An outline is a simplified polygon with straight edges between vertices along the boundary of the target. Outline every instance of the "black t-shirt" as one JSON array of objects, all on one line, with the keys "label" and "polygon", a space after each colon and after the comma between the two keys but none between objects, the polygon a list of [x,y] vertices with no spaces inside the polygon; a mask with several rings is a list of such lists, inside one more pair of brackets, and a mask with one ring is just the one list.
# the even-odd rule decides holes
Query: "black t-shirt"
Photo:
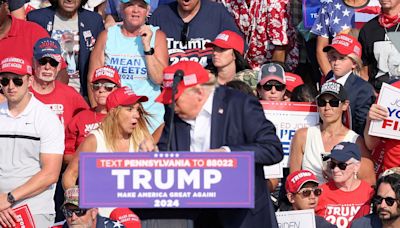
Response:
[{"label": "black t-shirt", "polygon": [[[194,18],[187,24],[186,29],[184,29],[185,25],[178,13],[177,8],[178,6],[176,2],[160,6],[155,10],[149,21],[153,26],[159,26],[162,31],[166,33],[170,60],[170,64],[174,64],[181,60],[190,60],[198,62],[204,66],[211,62],[211,56],[212,52],[211,48],[205,48],[205,44],[214,40],[219,33],[225,30],[230,30],[242,35],[233,18],[222,4],[205,0],[201,0],[201,5],[200,9]],[[187,41],[185,45],[182,41],[182,35],[187,37]]]},{"label": "black t-shirt", "polygon": [[[375,77],[379,72],[378,68],[378,64],[377,60],[375,56],[381,56],[382,59],[385,59],[390,53],[388,52],[393,51],[393,48],[384,48],[388,45],[382,46],[382,41],[385,41],[385,34],[386,32],[384,28],[379,24],[378,20],[379,16],[377,16],[365,24],[360,31],[358,39],[362,46],[362,61],[365,66],[369,66],[368,71],[370,81],[373,81]],[[387,29],[387,33],[388,32],[396,31],[397,26],[393,26]],[[382,60],[380,64],[384,64],[386,62]],[[374,46],[377,46],[377,47],[374,54]],[[379,68],[383,69],[387,67],[386,66]],[[379,47],[377,44],[377,42],[380,42]]]}]

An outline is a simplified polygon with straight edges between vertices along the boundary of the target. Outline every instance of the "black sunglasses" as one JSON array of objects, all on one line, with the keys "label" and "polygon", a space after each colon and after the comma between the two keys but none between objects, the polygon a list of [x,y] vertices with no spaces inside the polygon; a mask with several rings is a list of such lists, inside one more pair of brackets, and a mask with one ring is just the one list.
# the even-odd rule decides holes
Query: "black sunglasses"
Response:
[{"label": "black sunglasses", "polygon": [[19,87],[23,85],[23,79],[20,77],[14,77],[11,79],[7,77],[3,77],[2,79],[1,77],[0,84],[5,87],[9,85],[10,81],[12,80],[15,86]]},{"label": "black sunglasses", "polygon": [[312,194],[310,193],[314,193],[315,196],[320,196],[322,193],[322,189],[320,188],[315,188],[311,189],[302,189],[298,192],[296,193],[301,194],[302,194],[303,197],[308,197]]},{"label": "black sunglasses", "polygon": [[331,161],[327,164],[329,164],[329,168],[333,170],[336,166],[341,170],[346,170],[347,166],[353,164],[351,163],[340,162],[338,163]]},{"label": "black sunglasses", "polygon": [[274,88],[278,91],[283,91],[286,87],[286,85],[282,84],[271,84],[267,83],[263,85],[262,84],[262,88],[267,91],[273,90],[272,89],[272,87],[276,87]]},{"label": "black sunglasses", "polygon": [[62,211],[65,216],[65,217],[69,218],[73,216],[73,214],[74,212],[76,216],[80,217],[85,215],[87,211],[87,209],[82,209],[78,208],[74,209],[69,209],[65,207],[64,208],[63,206]]},{"label": "black sunglasses", "polygon": [[97,91],[98,90],[103,86],[106,90],[106,91],[110,92],[117,86],[113,83],[105,82],[107,83],[94,83],[93,86],[93,90]]},{"label": "black sunglasses", "polygon": [[58,62],[52,58],[42,58],[38,60],[38,63],[43,66],[47,64],[47,63],[51,63],[49,64],[53,67],[57,67],[59,64],[59,62]]},{"label": "black sunglasses", "polygon": [[331,107],[339,107],[339,106],[341,102],[339,99],[324,100],[324,99],[319,98],[318,97],[317,102],[318,107],[325,107],[328,102]]},{"label": "black sunglasses", "polygon": [[389,206],[393,206],[393,204],[397,201],[396,199],[391,197],[387,197],[385,198],[377,195],[377,197],[376,195],[373,199],[373,203],[379,205],[377,204],[381,204],[384,199],[386,203]]},{"label": "black sunglasses", "polygon": [[182,41],[183,45],[187,45],[186,44],[188,40],[189,27],[189,23],[184,23],[181,33],[181,43]]}]

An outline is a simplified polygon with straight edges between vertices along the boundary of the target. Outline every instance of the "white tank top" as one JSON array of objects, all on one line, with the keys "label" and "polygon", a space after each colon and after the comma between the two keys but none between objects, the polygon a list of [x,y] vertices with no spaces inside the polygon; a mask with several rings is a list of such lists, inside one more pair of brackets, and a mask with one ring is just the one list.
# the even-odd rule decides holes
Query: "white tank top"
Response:
[{"label": "white tank top", "polygon": [[[316,125],[308,128],[307,133],[305,147],[303,148],[304,153],[302,163],[302,169],[309,170],[313,172],[316,176],[320,184],[327,182],[327,181],[323,176],[323,169],[327,162],[323,162],[322,157],[330,154],[330,152],[326,152],[324,148],[320,127],[320,125]],[[353,131],[349,130],[342,142],[350,142],[355,143],[359,135]]]},{"label": "white tank top", "polygon": [[[97,145],[96,151],[95,152],[99,153],[116,152],[109,148],[107,146],[105,140],[104,134],[102,130],[103,129],[97,129],[90,132],[90,133],[94,135],[96,139]],[[130,143],[129,150],[128,152],[136,152],[134,149],[133,144],[134,143]]]}]

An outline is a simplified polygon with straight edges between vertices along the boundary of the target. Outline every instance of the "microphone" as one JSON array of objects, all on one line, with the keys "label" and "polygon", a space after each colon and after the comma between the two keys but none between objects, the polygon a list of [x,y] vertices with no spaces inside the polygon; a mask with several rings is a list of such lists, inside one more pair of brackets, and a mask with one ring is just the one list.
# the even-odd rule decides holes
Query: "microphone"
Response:
[{"label": "microphone", "polygon": [[174,75],[172,88],[174,92],[175,95],[177,91],[178,90],[176,90],[179,83],[179,82],[183,80],[184,73],[183,70],[178,69],[178,70],[175,71]]},{"label": "microphone", "polygon": [[178,85],[183,79],[184,74],[183,70],[179,69],[175,71],[173,80],[172,91],[172,102],[170,106],[171,107],[171,111],[170,122],[168,139],[167,144],[167,149],[168,151],[172,151],[172,149],[171,144],[174,139],[173,140],[174,128],[174,119],[175,113],[174,111],[176,103],[175,98],[176,93],[178,92],[177,89]]},{"label": "microphone", "polygon": [[111,220],[119,221],[121,223],[127,228],[141,228],[141,223],[139,217],[132,211],[128,208],[115,208],[111,213],[109,217],[110,217]]}]

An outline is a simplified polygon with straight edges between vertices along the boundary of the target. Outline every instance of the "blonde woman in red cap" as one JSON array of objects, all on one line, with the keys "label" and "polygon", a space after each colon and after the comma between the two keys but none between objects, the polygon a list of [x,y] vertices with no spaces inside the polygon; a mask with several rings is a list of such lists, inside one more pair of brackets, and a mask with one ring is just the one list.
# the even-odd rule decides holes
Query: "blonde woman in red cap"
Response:
[{"label": "blonde woman in red cap", "polygon": [[216,69],[215,75],[216,73],[218,83],[222,85],[226,84],[227,82],[232,81],[237,73],[246,69],[251,69],[249,65],[243,56],[244,52],[244,41],[242,37],[236,33],[232,31],[227,30],[222,32],[216,37],[214,41],[206,44],[205,47],[213,47],[212,62]]},{"label": "blonde woman in red cap", "polygon": [[101,124],[99,128],[91,132],[78,148],[74,158],[69,165],[64,173],[62,182],[65,190],[74,186],[78,177],[79,152],[135,152],[139,151],[139,146],[144,140],[148,140],[152,141],[152,137],[147,128],[147,118],[148,114],[145,112],[141,103],[149,99],[145,96],[139,96],[127,87],[123,87],[115,90],[107,97],[106,108],[108,112]]},{"label": "blonde woman in red cap", "polygon": [[87,135],[93,130],[97,129],[104,118],[107,114],[106,104],[106,100],[109,94],[121,86],[120,76],[117,71],[110,67],[104,66],[106,67],[101,67],[96,70],[91,81],[93,90],[94,98],[96,102],[97,106],[91,109],[82,111],[76,115],[74,117],[67,126],[65,136],[66,137],[65,144],[64,162],[69,163],[72,159],[76,149],[84,140]]}]

